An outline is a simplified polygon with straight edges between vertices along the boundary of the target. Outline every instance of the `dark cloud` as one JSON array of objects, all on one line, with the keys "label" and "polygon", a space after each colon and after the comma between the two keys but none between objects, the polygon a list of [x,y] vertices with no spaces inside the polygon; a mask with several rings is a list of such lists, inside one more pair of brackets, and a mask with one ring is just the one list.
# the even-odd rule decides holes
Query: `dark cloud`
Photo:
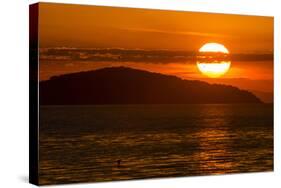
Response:
[{"label": "dark cloud", "polygon": [[[57,61],[71,60],[74,61],[87,61],[100,62],[104,61],[119,62],[139,62],[158,63],[181,62],[186,62],[195,61],[197,53],[196,52],[186,51],[159,50],[153,50],[133,49],[111,48],[94,48],[90,49],[80,48],[44,48],[40,50],[40,60]],[[232,60],[250,61],[273,60],[273,54],[233,54],[228,57]]]}]

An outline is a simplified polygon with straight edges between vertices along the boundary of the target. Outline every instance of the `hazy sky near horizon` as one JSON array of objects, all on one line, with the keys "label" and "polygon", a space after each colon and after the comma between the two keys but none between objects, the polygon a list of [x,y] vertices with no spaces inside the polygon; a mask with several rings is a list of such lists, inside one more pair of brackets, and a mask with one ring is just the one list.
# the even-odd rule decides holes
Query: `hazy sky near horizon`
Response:
[{"label": "hazy sky near horizon", "polygon": [[40,3],[39,18],[39,25],[40,47],[59,47],[64,46],[68,47],[89,48],[102,48],[157,49],[180,50],[197,51],[204,43],[211,42],[216,42],[224,44],[232,53],[269,53],[273,52],[273,17],[249,16],[187,12],[181,11],[169,11],[145,9],[127,8],[121,8],[79,5],[60,4]]}]

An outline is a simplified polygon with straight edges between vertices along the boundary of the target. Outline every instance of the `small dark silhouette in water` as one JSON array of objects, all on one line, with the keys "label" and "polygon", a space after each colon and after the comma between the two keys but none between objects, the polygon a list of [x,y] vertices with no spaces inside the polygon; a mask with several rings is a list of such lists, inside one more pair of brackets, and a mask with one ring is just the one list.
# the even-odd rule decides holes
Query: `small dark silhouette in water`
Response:
[{"label": "small dark silhouette in water", "polygon": [[121,160],[119,160],[121,159],[117,160],[117,167],[120,167],[121,165]]}]

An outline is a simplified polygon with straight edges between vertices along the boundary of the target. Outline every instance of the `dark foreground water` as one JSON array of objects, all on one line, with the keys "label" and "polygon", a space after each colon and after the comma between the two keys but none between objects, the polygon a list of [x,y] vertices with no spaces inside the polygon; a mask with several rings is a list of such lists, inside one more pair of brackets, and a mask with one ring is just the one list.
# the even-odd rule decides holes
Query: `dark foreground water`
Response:
[{"label": "dark foreground water", "polygon": [[[40,184],[87,182],[164,177],[189,176],[248,172],[273,171],[273,105],[256,104],[254,105],[118,105],[84,106],[40,106],[40,149],[39,178]],[[120,166],[116,163],[121,159]]]}]

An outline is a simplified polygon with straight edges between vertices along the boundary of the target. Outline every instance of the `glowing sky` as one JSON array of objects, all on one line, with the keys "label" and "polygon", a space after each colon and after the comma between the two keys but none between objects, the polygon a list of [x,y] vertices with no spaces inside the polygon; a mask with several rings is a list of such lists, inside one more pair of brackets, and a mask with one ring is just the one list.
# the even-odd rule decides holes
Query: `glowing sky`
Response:
[{"label": "glowing sky", "polygon": [[[181,11],[172,11],[126,8],[103,7],[95,6],[61,4],[39,3],[39,35],[40,57],[40,80],[48,79],[52,76],[74,72],[97,69],[110,66],[127,66],[159,73],[175,75],[184,79],[196,79],[214,83],[228,84],[253,91],[273,93],[273,17],[249,16],[187,12]],[[194,56],[203,45],[212,42],[223,44],[233,57],[229,71],[220,78],[210,79],[205,76],[198,70]]]},{"label": "glowing sky", "polygon": [[76,5],[56,4],[40,3],[40,19],[39,23],[40,29],[40,47],[66,46],[71,47],[90,47],[121,48],[163,49],[198,50],[206,41],[210,42],[215,41],[223,44],[232,52],[272,52],[273,46],[273,17],[248,16],[186,12],[125,8],[102,7],[94,6]]}]

